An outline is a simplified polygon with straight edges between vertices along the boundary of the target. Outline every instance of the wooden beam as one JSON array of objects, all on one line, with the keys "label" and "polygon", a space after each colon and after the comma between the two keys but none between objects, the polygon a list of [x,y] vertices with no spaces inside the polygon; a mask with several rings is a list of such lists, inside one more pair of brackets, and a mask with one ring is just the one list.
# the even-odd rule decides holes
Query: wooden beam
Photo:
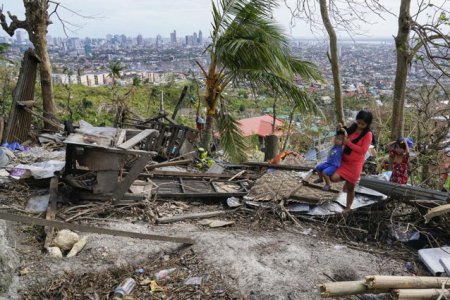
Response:
[{"label": "wooden beam", "polygon": [[270,164],[266,162],[246,162],[242,165],[253,167],[266,168],[270,168],[284,170],[288,170],[305,171],[309,171],[314,168],[305,166],[287,165],[278,165]]},{"label": "wooden beam", "polygon": [[219,216],[219,215],[223,215],[229,212],[230,211],[226,211],[220,210],[222,211],[216,211],[199,213],[187,214],[170,217],[160,218],[157,219],[157,223],[162,224],[174,223],[175,222],[191,219],[200,219]]},{"label": "wooden beam", "polygon": [[42,226],[50,226],[55,227],[61,229],[67,229],[75,231],[109,235],[118,236],[141,239],[180,243],[192,245],[196,242],[192,238],[178,237],[166,236],[133,232],[103,228],[90,226],[64,222],[52,220],[48,220],[39,218],[0,212],[0,219],[8,221],[19,222],[27,224],[37,225]]},{"label": "wooden beam", "polygon": [[432,218],[445,214],[450,213],[450,204],[446,204],[446,205],[437,206],[437,207],[430,209],[426,215],[424,216],[425,222],[426,223],[428,223]]},{"label": "wooden beam", "polygon": [[128,131],[124,129],[120,129],[118,134],[117,137],[116,141],[116,145],[120,145],[124,142],[126,135],[126,131]]},{"label": "wooden beam", "polygon": [[116,147],[123,149],[127,149],[131,148],[149,136],[154,133],[157,133],[157,131],[152,129],[146,129],[144,130],[135,136],[121,144]]},{"label": "wooden beam", "polygon": [[113,203],[116,203],[122,199],[124,195],[128,190],[131,185],[137,178],[141,172],[145,167],[148,161],[151,159],[149,154],[143,154],[134,164],[130,171],[129,171],[127,175],[118,185],[113,194],[113,198],[112,199]]},{"label": "wooden beam", "polygon": [[150,170],[162,167],[172,166],[185,165],[191,163],[192,163],[192,159],[188,159],[184,160],[174,161],[168,162],[164,162],[147,166],[146,169],[149,170]]}]

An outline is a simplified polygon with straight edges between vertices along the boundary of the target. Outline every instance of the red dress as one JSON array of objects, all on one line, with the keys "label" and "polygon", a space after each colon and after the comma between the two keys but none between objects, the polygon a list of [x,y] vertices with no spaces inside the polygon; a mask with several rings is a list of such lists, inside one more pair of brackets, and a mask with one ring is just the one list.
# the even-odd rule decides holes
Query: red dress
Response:
[{"label": "red dress", "polygon": [[365,155],[368,150],[370,145],[372,141],[372,133],[368,132],[364,137],[359,140],[356,144],[352,142],[355,139],[361,134],[359,133],[354,133],[349,135],[347,145],[353,151],[349,154],[343,154],[341,165],[336,171],[339,176],[349,183],[356,185],[357,182],[362,171],[365,159]]},{"label": "red dress", "polygon": [[390,154],[390,155],[393,159],[393,164],[392,173],[390,178],[390,182],[401,184],[406,184],[408,179],[408,156],[403,154],[402,161],[399,163],[395,161],[395,155],[396,155],[392,150]]}]

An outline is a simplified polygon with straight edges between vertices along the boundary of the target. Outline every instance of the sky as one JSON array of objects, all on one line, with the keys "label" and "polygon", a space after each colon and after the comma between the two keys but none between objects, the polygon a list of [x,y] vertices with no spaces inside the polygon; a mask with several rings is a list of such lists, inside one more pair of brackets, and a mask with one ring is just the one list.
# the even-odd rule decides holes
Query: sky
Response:
[{"label": "sky", "polygon": [[[82,17],[62,7],[58,9],[61,18],[70,23],[68,34],[71,37],[104,37],[108,34],[124,34],[128,36],[136,36],[141,33],[144,37],[154,37],[158,34],[167,38],[173,30],[177,30],[177,36],[182,37],[190,35],[195,31],[202,30],[204,36],[209,36],[211,19],[211,0],[96,0],[92,1],[80,0],[60,0],[61,5],[89,18]],[[397,21],[394,15],[384,13],[384,20],[370,12],[365,15],[366,22],[356,22],[360,27],[357,34],[353,34],[353,38],[390,38],[397,33]],[[273,16],[285,29],[290,36],[298,38],[309,38],[322,39],[325,35],[323,29],[316,28],[311,32],[310,24],[298,19],[295,20],[295,26],[292,26],[290,12],[284,2],[293,7],[297,0],[280,0],[280,7],[274,12]],[[10,11],[21,19],[25,18],[22,0],[1,0],[5,11]],[[53,15],[52,20],[54,24],[49,26],[49,36],[65,36],[60,22]],[[400,0],[380,0],[390,12],[397,15],[400,5]],[[343,38],[350,37],[343,32],[339,35]],[[416,9],[415,0],[412,0],[412,9]],[[435,0],[436,4],[444,0]]]}]

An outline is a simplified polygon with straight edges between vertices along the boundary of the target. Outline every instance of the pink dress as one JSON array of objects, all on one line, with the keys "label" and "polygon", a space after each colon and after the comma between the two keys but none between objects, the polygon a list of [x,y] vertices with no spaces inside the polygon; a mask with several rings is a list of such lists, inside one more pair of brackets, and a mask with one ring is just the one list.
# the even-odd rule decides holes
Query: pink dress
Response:
[{"label": "pink dress", "polygon": [[349,154],[343,154],[341,165],[337,170],[337,174],[346,181],[356,186],[356,184],[362,171],[365,159],[365,155],[368,150],[370,145],[372,141],[372,134],[373,133],[369,132],[355,144],[352,141],[358,137],[361,133],[354,133],[349,135],[347,145],[353,151]]}]

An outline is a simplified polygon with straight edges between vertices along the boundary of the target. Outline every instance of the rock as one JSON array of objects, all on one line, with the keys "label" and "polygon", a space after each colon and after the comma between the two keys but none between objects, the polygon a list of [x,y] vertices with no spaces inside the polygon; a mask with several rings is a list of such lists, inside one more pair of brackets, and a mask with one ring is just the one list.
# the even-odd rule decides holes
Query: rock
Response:
[{"label": "rock", "polygon": [[84,237],[83,237],[76,243],[75,243],[70,251],[67,255],[66,257],[71,257],[75,256],[83,249],[87,242],[87,236]]},{"label": "rock", "polygon": [[64,229],[59,231],[53,242],[53,244],[57,246],[61,249],[64,250],[68,250],[72,249],[73,245],[79,241],[80,240],[79,235],[69,230]]},{"label": "rock", "polygon": [[63,255],[60,248],[58,247],[48,247],[47,249],[49,254],[51,257],[62,258],[63,256]]}]

